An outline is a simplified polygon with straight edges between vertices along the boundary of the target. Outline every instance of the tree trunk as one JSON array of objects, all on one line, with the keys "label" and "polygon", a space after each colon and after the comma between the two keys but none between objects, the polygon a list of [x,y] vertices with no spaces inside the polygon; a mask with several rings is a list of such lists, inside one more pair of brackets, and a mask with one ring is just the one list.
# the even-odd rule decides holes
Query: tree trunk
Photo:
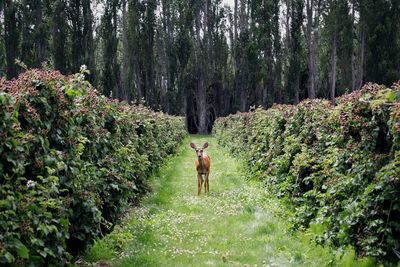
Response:
[{"label": "tree trunk", "polygon": [[121,80],[121,94],[120,98],[127,100],[131,100],[130,90],[131,82],[131,75],[133,74],[131,70],[131,64],[129,64],[129,61],[130,55],[128,51],[129,44],[128,39],[127,13],[126,8],[126,4],[127,6],[126,0],[122,0],[121,2],[122,12],[122,30],[123,28],[122,37],[122,57]]},{"label": "tree trunk", "polygon": [[236,44],[238,36],[238,0],[234,0],[234,43],[233,41],[232,46],[233,48],[235,44]]},{"label": "tree trunk", "polygon": [[[291,4],[291,0],[286,0],[285,4],[286,4],[285,25],[285,31],[284,54],[282,58],[283,60],[283,81],[284,83],[283,88],[289,88],[290,81],[289,80],[289,68],[290,48],[290,15],[291,9],[290,11]],[[284,102],[284,98],[282,96],[280,101]]]},{"label": "tree trunk", "polygon": [[39,37],[39,40],[36,40],[36,67],[40,67],[43,62],[45,61],[46,57],[46,38],[47,34],[44,23],[43,22],[43,2],[41,1],[40,0],[36,8],[36,17],[37,29]]},{"label": "tree trunk", "polygon": [[80,66],[82,62],[81,60],[83,48],[82,45],[82,24],[81,20],[82,16],[80,10],[81,4],[81,0],[74,0],[69,2],[70,15],[70,19],[72,26],[72,30],[71,37],[73,41],[71,49],[71,72],[75,72],[79,71]]},{"label": "tree trunk", "polygon": [[208,124],[207,109],[207,101],[205,91],[204,79],[200,73],[199,78],[197,85],[197,93],[196,100],[197,107],[198,127],[198,133],[201,134],[207,134],[208,130],[207,128]]},{"label": "tree trunk", "polygon": [[139,62],[138,56],[135,56],[134,64],[135,66],[135,86],[138,99],[140,102],[145,96],[145,92],[143,92],[142,77],[141,70]]},{"label": "tree trunk", "polygon": [[315,88],[315,78],[316,74],[315,59],[315,55],[316,51],[314,35],[313,30],[313,24],[314,20],[313,15],[313,9],[316,3],[312,0],[307,0],[306,2],[307,24],[307,42],[309,51],[308,56],[308,66],[309,70],[308,85],[308,98],[313,99],[316,97]]},{"label": "tree trunk", "polygon": [[282,97],[281,93],[282,87],[281,88],[282,82],[282,50],[281,41],[280,28],[279,17],[280,11],[279,4],[279,0],[273,0],[274,7],[273,12],[273,26],[274,48],[274,57],[276,58],[274,67],[273,80],[273,88],[274,94],[272,98],[273,102],[278,103],[282,103]]},{"label": "tree trunk", "polygon": [[145,18],[144,35],[145,37],[143,49],[144,48],[144,80],[145,94],[145,98],[148,104],[152,106],[156,106],[156,95],[154,85],[154,28],[155,16],[154,11],[156,6],[155,0],[148,0],[146,6]]},{"label": "tree trunk", "polygon": [[[200,7],[197,7],[195,13],[196,40],[196,46],[195,50],[196,58],[196,63],[195,61],[197,72],[196,95],[195,97],[197,110],[196,115],[198,119],[198,133],[203,134],[207,134],[207,97],[205,84],[204,69],[204,53],[207,53],[207,48],[202,50],[201,43],[201,33],[200,35],[201,27],[201,11]],[[207,21],[205,17],[204,27],[207,27],[206,24]],[[207,33],[205,32],[203,36],[206,40]],[[207,0],[205,2],[205,9],[207,9]],[[203,43],[206,42],[203,38]]]},{"label": "tree trunk", "polygon": [[298,73],[296,78],[295,85],[295,104],[298,104],[300,101],[299,93],[300,91],[300,76]]},{"label": "tree trunk", "polygon": [[54,65],[55,69],[60,71],[61,73],[66,74],[67,63],[66,62],[66,53],[65,44],[67,23],[66,22],[66,3],[62,0],[58,0],[53,4],[52,15],[52,26],[53,24],[52,33],[52,40],[53,38],[52,46],[52,50]]},{"label": "tree trunk", "polygon": [[168,64],[167,61],[168,61],[166,53],[166,47],[165,43],[166,41],[160,28],[157,32],[156,45],[157,49],[158,59],[159,61],[157,66],[158,68],[158,76],[160,92],[160,97],[159,101],[163,111],[168,113],[169,111],[168,94],[168,85],[169,87],[168,80],[167,68]]},{"label": "tree trunk", "polygon": [[4,19],[5,37],[5,41],[6,59],[7,67],[6,71],[8,80],[17,76],[17,71],[15,63],[15,59],[17,58],[18,36],[17,27],[16,8],[13,0],[5,0],[4,5],[4,13],[5,15]]},{"label": "tree trunk", "polygon": [[[356,90],[356,85],[357,81],[356,80],[356,72],[355,59],[354,48],[352,49],[351,58],[351,68],[352,74],[351,72],[352,78],[352,91]],[[352,27],[351,34],[352,38],[350,39],[354,40],[354,35],[355,35],[354,31],[354,27],[355,11],[354,2],[352,5]]]},{"label": "tree trunk", "polygon": [[331,88],[330,93],[331,101],[333,105],[335,104],[335,100],[336,84],[336,74],[337,56],[337,37],[336,28],[333,33],[332,46],[332,57],[331,59],[332,73]]},{"label": "tree trunk", "polygon": [[112,37],[113,46],[112,71],[115,79],[114,92],[117,97],[121,95],[121,85],[120,72],[118,62],[118,41],[117,37],[118,23],[118,0],[114,0],[112,3]]},{"label": "tree trunk", "polygon": [[83,49],[83,63],[87,65],[88,70],[90,71],[89,80],[91,82],[93,82],[95,78],[95,72],[94,51],[93,28],[93,14],[90,6],[91,2],[90,0],[85,0],[82,2],[83,14],[83,45],[82,43]]},{"label": "tree trunk", "polygon": [[361,31],[361,43],[360,50],[361,48],[360,55],[360,72],[358,85],[358,89],[360,89],[362,87],[364,76],[365,58],[365,31],[363,28]]}]

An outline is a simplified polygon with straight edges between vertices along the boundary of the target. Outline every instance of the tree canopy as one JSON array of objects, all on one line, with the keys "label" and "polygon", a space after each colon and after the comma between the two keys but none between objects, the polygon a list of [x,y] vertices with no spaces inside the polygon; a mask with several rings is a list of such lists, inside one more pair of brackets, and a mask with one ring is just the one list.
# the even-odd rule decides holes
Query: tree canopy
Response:
[{"label": "tree canopy", "polygon": [[400,2],[392,0],[234,0],[233,6],[224,5],[221,0],[95,0],[0,0],[0,75],[12,80],[25,68],[41,67],[43,63],[66,74],[77,72],[84,63],[92,74],[87,78],[106,95],[129,101],[144,102],[151,107],[173,114],[185,115],[190,132],[208,133],[216,117],[247,110],[252,106],[270,107],[274,103],[296,103],[306,98],[325,98],[333,100],[336,96],[358,89],[368,80],[389,86],[400,77]]}]

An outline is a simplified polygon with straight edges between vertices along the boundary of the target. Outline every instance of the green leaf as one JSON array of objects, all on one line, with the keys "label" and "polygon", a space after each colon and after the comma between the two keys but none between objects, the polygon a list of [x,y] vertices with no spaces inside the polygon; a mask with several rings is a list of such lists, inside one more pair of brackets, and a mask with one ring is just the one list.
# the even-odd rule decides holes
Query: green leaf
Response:
[{"label": "green leaf", "polygon": [[398,97],[398,93],[394,91],[391,91],[387,93],[386,98],[389,102],[394,102]]},{"label": "green leaf", "polygon": [[12,253],[6,252],[3,256],[6,261],[6,262],[11,263],[15,261],[15,257],[11,254]]},{"label": "green leaf", "polygon": [[24,259],[28,259],[29,257],[29,252],[28,248],[25,245],[21,244],[23,245],[18,248],[17,248],[16,252],[17,251],[18,256]]},{"label": "green leaf", "polygon": [[12,242],[15,248],[16,252],[18,256],[24,259],[28,259],[29,257],[29,251],[27,247],[19,240],[18,239],[14,239],[13,242]]}]

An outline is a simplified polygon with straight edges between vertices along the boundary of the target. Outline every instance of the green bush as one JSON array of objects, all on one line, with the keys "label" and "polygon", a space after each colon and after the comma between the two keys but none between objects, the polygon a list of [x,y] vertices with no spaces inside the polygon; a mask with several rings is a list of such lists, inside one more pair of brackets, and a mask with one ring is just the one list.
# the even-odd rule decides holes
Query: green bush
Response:
[{"label": "green bush", "polygon": [[339,247],[354,246],[358,255],[376,257],[383,260],[396,261],[395,251],[400,248],[400,161],[400,84],[395,84],[391,89],[373,84],[367,84],[360,90],[338,98],[336,107],[323,100],[306,100],[297,105],[277,105],[267,110],[258,109],[253,112],[241,113],[218,119],[213,129],[221,144],[242,155],[250,167],[251,172],[265,181],[270,190],[293,204],[296,213],[295,226],[305,229],[311,225],[323,230],[317,239],[322,245],[327,243]]},{"label": "green bush", "polygon": [[176,147],[187,134],[183,118],[171,116],[152,111],[142,106],[135,106],[115,100],[111,100],[99,94],[84,78],[84,72],[67,77],[53,71],[31,70],[12,81],[0,80],[0,265],[64,265],[71,261],[72,256],[83,250],[97,238],[109,231],[117,221],[127,203],[134,201],[147,190],[146,179],[150,173],[158,167],[167,155],[174,153]]}]

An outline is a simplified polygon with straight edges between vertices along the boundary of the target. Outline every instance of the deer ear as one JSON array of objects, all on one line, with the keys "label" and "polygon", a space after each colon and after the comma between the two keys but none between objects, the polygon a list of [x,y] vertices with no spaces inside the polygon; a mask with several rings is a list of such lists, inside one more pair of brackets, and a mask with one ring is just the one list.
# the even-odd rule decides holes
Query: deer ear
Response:
[{"label": "deer ear", "polygon": [[194,143],[190,143],[191,148],[196,149],[197,148],[195,144]]},{"label": "deer ear", "polygon": [[208,142],[206,142],[205,144],[204,142],[203,149],[204,149],[208,147]]}]

